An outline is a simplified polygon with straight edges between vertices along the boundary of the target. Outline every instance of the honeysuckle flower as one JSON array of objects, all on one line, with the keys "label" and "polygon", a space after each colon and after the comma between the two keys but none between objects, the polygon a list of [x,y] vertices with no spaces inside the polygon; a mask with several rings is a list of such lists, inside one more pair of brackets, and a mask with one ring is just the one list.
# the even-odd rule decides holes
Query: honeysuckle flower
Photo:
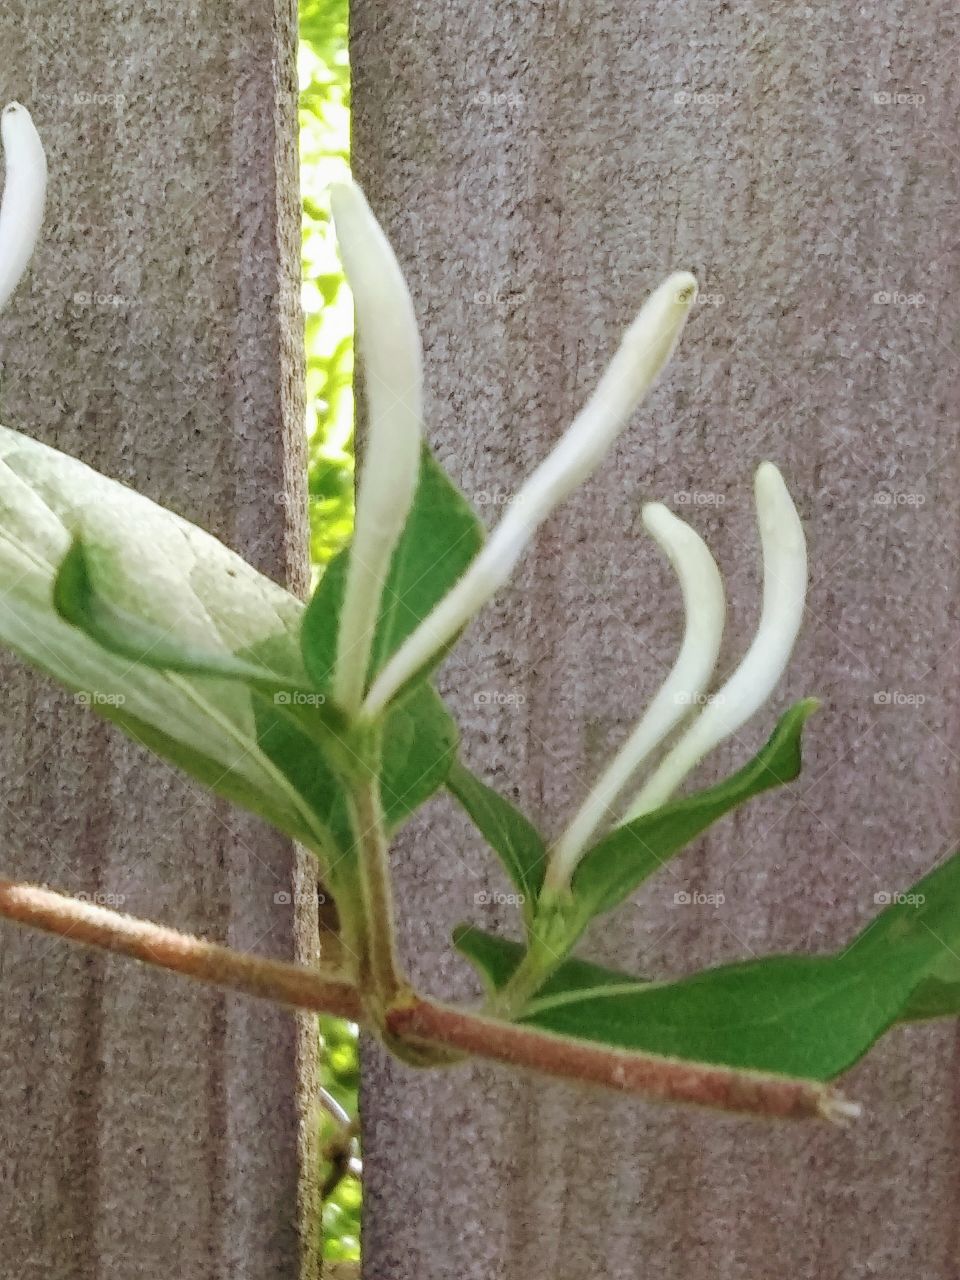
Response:
[{"label": "honeysuckle flower", "polygon": [[546,878],[548,885],[558,889],[567,884],[584,850],[609,815],[616,800],[646,760],[698,702],[711,679],[718,658],[725,620],[725,597],[722,579],[712,554],[694,529],[658,502],[644,507],[643,523],[671,561],[681,587],[686,619],[682,644],[673,667],[628,739],[608,766],[553,849]]},{"label": "honeysuckle flower", "polygon": [[806,543],[801,523],[780,471],[767,461],[758,468],[755,478],[755,501],[763,558],[763,597],[760,621],[751,645],[735,672],[711,699],[647,781],[625,815],[625,822],[660,807],[704,756],[726,738],[737,732],[769,698],[789,661],[801,624],[807,585]]},{"label": "honeysuckle flower", "polygon": [[671,356],[697,292],[696,278],[684,271],[669,276],[649,298],[630,327],[591,397],[552,451],[520,489],[510,507],[464,575],[399,648],[375,680],[363,704],[363,713],[371,718],[382,711],[401,687],[453,638],[509,578],[519,558],[546,516],[593,472]]},{"label": "honeysuckle flower", "polygon": [[364,368],[368,420],[356,504],[355,530],[350,553],[339,629],[333,695],[342,708],[355,713],[363,696],[380,601],[393,550],[405,523],[417,484],[422,433],[422,352],[414,309],[403,274],[389,243],[357,184],[336,184],[331,190],[331,203],[341,258],[356,307],[359,348]]},{"label": "honeysuckle flower", "polygon": [[0,204],[0,311],[5,306],[24,274],[34,250],[42,222],[46,189],[47,169],[44,149],[29,112],[20,103],[12,102],[3,108],[0,118],[0,137],[3,143],[5,174],[3,194]]}]

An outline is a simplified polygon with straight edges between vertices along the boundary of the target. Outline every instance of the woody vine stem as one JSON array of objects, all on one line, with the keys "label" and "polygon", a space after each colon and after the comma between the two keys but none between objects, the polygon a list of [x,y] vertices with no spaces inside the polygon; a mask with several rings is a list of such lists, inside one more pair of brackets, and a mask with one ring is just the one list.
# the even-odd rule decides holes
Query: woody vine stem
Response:
[{"label": "woody vine stem", "polygon": [[[856,1114],[856,1108],[828,1085],[757,1072],[746,1072],[582,1044],[571,1054],[567,1042],[542,1031],[520,1028],[408,992],[401,993],[384,1012],[384,1024],[391,1036],[422,1049],[460,1052],[566,1079],[665,1102],[690,1103],[781,1119],[819,1117],[840,1122]],[[72,941],[117,953],[184,976],[300,1009],[348,1018],[368,1024],[359,990],[334,972],[255,957],[30,884],[0,880],[0,916]]]}]

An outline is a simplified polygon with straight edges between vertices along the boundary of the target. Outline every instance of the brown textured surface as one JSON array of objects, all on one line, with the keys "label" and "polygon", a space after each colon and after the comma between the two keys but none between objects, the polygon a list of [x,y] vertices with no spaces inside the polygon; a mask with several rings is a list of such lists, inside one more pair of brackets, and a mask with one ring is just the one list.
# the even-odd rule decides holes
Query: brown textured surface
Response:
[{"label": "brown textured surface", "polygon": [[[31,274],[0,323],[2,419],[138,487],[221,536],[275,578],[304,585],[303,508],[293,3],[142,5],[11,3],[0,9],[0,102],[16,97],[30,108],[47,146],[51,172],[47,225]],[[308,1181],[300,1176],[315,1123],[301,1095],[310,1079],[312,1037],[286,1012],[0,925],[0,1099],[0,1207],[2,1280],[225,1280],[299,1277]],[[304,950],[311,930],[272,897],[304,876],[289,844],[214,800],[73,705],[72,698],[4,661],[0,761],[5,782],[0,824],[3,871],[78,892],[120,896],[125,910],[286,959]]]},{"label": "brown textured surface", "polygon": [[[430,438],[489,518],[578,407],[643,295],[670,267],[695,269],[704,295],[672,369],[602,472],[548,526],[510,589],[473,629],[442,677],[460,712],[470,760],[503,788],[517,777],[523,802],[555,831],[672,659],[680,631],[675,588],[638,525],[640,500],[656,496],[692,513],[728,576],[732,613],[723,666],[741,651],[756,617],[757,572],[749,473],[764,456],[781,462],[807,523],[813,568],[809,620],[779,702],[815,691],[827,704],[810,726],[806,773],[790,793],[766,796],[703,840],[588,940],[593,955],[663,974],[767,949],[814,950],[841,941],[875,911],[874,894],[904,887],[956,842],[960,827],[957,367],[957,12],[953,5],[613,4],[603,0],[433,0],[400,7],[354,0],[356,168],[409,270],[426,344]],[[956,1033],[953,1025],[895,1033],[846,1083],[868,1110],[856,1128],[771,1127],[605,1098],[487,1068],[422,1077],[368,1053],[366,1068],[366,1267],[371,1280],[635,1280],[952,1278],[958,1275]],[[449,929],[464,916],[494,926],[508,911],[473,899],[495,880],[491,861],[452,808],[437,806],[419,820],[396,861],[409,961],[420,980],[446,995],[469,993],[470,978],[448,950]],[[766,735],[773,708],[712,762],[708,773],[728,768]],[[722,908],[674,906],[679,889],[725,894]],[[476,705],[489,692],[509,701]]]}]

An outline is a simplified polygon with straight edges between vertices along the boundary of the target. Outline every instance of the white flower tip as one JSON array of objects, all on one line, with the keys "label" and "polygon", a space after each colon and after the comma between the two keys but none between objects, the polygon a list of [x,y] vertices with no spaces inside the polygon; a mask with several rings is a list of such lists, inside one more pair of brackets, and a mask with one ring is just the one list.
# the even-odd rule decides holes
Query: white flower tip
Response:
[{"label": "white flower tip", "polygon": [[773,463],[765,460],[757,469],[755,476],[755,500],[758,523],[762,540],[774,539],[784,551],[805,555],[806,544],[802,526],[794,503],[781,473]]},{"label": "white flower tip", "polygon": [[642,521],[646,529],[658,542],[671,536],[682,537],[686,534],[696,536],[686,523],[669,510],[664,504],[657,502],[644,504],[642,510]]},{"label": "white flower tip", "polygon": [[649,297],[626,332],[616,361],[629,361],[632,371],[630,379],[632,400],[636,403],[652,384],[674,351],[689,312],[697,296],[697,281],[690,272],[676,272],[667,277]]},{"label": "white flower tip", "polygon": [[360,186],[352,180],[333,182],[328,189],[338,245],[348,276],[376,263],[382,271],[387,265],[402,280],[401,272],[389,243]]},{"label": "white flower tip", "polygon": [[28,110],[16,101],[6,105],[0,115],[0,138],[3,144],[5,176],[2,201],[0,205],[0,309],[6,304],[26,270],[33,252],[42,223],[46,190],[47,167],[43,145]]},{"label": "white flower tip", "polygon": [[[670,274],[648,298],[634,323],[633,329],[653,325],[668,332],[675,329],[678,334],[698,295],[697,279],[689,272],[682,271]],[[640,322],[646,322],[642,327]]]},{"label": "white flower tip", "polygon": [[[330,184],[329,193],[339,252],[357,308],[360,347],[366,350],[365,361],[377,365],[385,361],[387,368],[373,368],[372,372],[390,383],[393,395],[418,396],[420,343],[413,304],[399,263],[387,238],[359,185],[351,180]],[[389,369],[399,373],[401,385],[389,376]]]},{"label": "white flower tip", "polygon": [[363,216],[372,217],[370,207],[359,185],[354,180],[333,182],[329,188],[330,203],[335,223],[339,223]]},{"label": "white flower tip", "polygon": [[8,167],[24,161],[41,166],[44,172],[46,168],[43,147],[29,111],[19,102],[14,101],[6,105],[0,115],[0,135],[3,143],[5,162]]},{"label": "white flower tip", "polygon": [[696,302],[698,291],[698,283],[695,276],[691,272],[681,271],[672,274],[665,283],[665,287],[673,291],[675,304],[688,309]]},{"label": "white flower tip", "polygon": [[765,460],[758,467],[755,474],[755,490],[758,500],[772,502],[777,500],[787,493],[782,474],[774,463]]}]

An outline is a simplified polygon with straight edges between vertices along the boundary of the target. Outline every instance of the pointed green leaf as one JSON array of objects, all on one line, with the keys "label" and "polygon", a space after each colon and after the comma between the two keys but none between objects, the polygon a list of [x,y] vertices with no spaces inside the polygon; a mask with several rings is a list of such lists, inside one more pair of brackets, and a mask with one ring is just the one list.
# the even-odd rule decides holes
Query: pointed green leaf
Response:
[{"label": "pointed green leaf", "polygon": [[573,877],[572,886],[576,913],[584,922],[617,906],[672,856],[722,816],[764,791],[797,779],[801,765],[801,735],[805,721],[819,704],[812,698],[796,703],[782,716],[769,740],[755,757],[738,772],[717,785],[675,801],[614,829],[585,854]]},{"label": "pointed green leaf", "polygon": [[52,602],[59,568],[79,538],[115,615],[140,620],[147,631],[160,631],[175,651],[211,655],[228,670],[235,660],[269,670],[286,688],[302,688],[308,684],[298,645],[303,605],[208,534],[85,465],[16,432],[0,427],[0,642],[78,693],[78,699],[214,790],[258,814],[319,852],[329,848],[329,837],[315,809],[294,778],[294,764],[274,732],[263,733],[249,686],[236,678],[155,670],[103,646],[59,615]]},{"label": "pointed green leaf", "polygon": [[[424,446],[419,482],[403,533],[395,550],[383,596],[368,676],[372,678],[462,574],[483,543],[483,527],[463,496]],[[304,663],[318,687],[330,689],[336,656],[337,625],[345,584],[350,550],[349,546],[329,564],[309,605],[303,625],[302,640]]]},{"label": "pointed green leaf", "polygon": [[[124,728],[131,736],[223,796],[256,813],[333,862],[353,846],[344,799],[330,762],[351,749],[333,709],[311,685],[301,657],[300,634],[304,605],[205,532],[77,461],[15,432],[0,427],[0,642],[81,695],[78,700]],[[383,787],[388,820],[395,827],[441,784],[455,749],[456,729],[436,695],[425,687],[386,718]]]},{"label": "pointed green leaf", "polygon": [[[100,646],[113,654],[155,669],[172,671],[184,674],[234,678],[260,684],[272,690],[286,687],[279,674],[241,658],[227,649],[207,651],[185,645],[180,635],[181,623],[186,620],[189,628],[189,616],[164,620],[162,625],[131,613],[112,601],[97,589],[95,565],[96,554],[76,537],[59,567],[53,589],[54,606],[62,618],[83,631]],[[109,576],[113,559],[111,549],[101,576]]]},{"label": "pointed green leaf", "polygon": [[381,797],[388,828],[395,829],[443,784],[454,759],[459,740],[456,723],[432,686],[425,682],[416,687],[408,697],[389,710],[386,724],[381,777]]},{"label": "pointed green leaf", "polygon": [[453,763],[446,779],[446,785],[490,845],[499,855],[511,880],[524,896],[524,914],[529,919],[542,885],[546,858],[546,844],[539,832],[518,809],[475,776],[460,760]]},{"label": "pointed green leaf", "polygon": [[882,913],[849,946],[830,956],[773,956],[705,971],[675,982],[650,983],[645,986],[602,984],[591,993],[579,989],[539,994],[522,1020],[561,1034],[674,1057],[828,1080],[852,1066],[905,1011],[947,956],[960,951],[960,855],[955,855]]},{"label": "pointed green leaf", "polygon": [[[467,958],[479,972],[490,994],[500,990],[512,975],[526,951],[525,945],[485,932],[474,925],[461,925],[454,931],[453,940],[457,950]],[[611,985],[621,988],[629,986],[640,988],[643,984],[640,980],[580,959],[569,959],[559,966],[547,980],[538,995],[538,999],[560,994],[581,991],[593,991],[600,987]]]}]

